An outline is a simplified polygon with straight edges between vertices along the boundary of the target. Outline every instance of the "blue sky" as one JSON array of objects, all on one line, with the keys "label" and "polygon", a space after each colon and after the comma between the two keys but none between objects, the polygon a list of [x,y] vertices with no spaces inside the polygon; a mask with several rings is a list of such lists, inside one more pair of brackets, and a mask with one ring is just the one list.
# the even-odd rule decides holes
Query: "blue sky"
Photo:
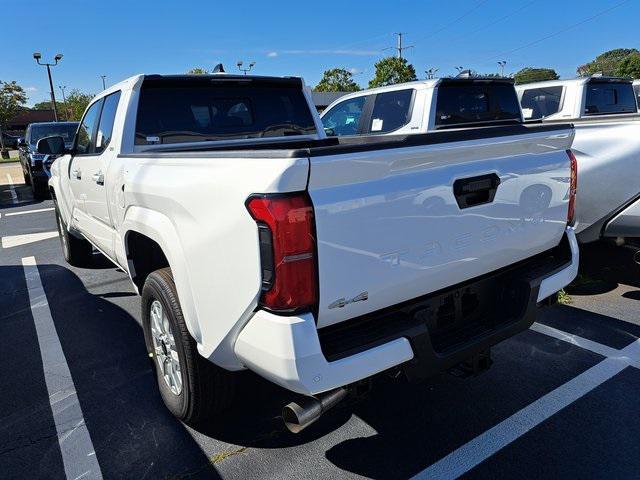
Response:
[{"label": "blue sky", "polygon": [[[394,32],[406,32],[405,44],[416,46],[405,53],[421,78],[427,68],[439,68],[439,75],[452,75],[458,65],[485,73],[497,72],[497,60],[507,60],[506,73],[512,73],[525,66],[546,66],[554,68],[564,77],[573,77],[577,66],[612,48],[639,47],[640,0],[534,0],[496,0],[356,1],[303,3],[284,0],[269,2],[251,0],[222,2],[213,0],[141,1],[22,0],[19,5],[8,0],[0,0],[3,12],[12,11],[12,15],[3,17],[0,37],[3,41],[0,81],[16,80],[28,90],[29,104],[48,99],[48,87],[45,69],[36,65],[31,55],[35,51],[41,51],[46,60],[61,51],[65,58],[53,71],[57,96],[61,85],[95,93],[101,89],[100,75],[107,75],[107,83],[112,83],[137,73],[182,73],[193,67],[211,68],[220,61],[232,72],[237,60],[256,61],[255,74],[303,76],[309,85],[316,85],[325,69],[338,66],[354,70],[356,81],[364,86],[372,76],[374,61],[394,51],[384,49],[395,45]],[[592,20],[573,26],[612,7],[616,7]]]}]

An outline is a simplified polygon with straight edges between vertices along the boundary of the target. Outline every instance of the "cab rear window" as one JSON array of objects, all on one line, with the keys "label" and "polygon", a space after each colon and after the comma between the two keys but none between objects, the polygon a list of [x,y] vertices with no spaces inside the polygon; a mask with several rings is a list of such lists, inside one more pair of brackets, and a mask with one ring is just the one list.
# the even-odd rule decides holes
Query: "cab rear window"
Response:
[{"label": "cab rear window", "polygon": [[449,82],[445,81],[438,86],[435,124],[436,128],[482,126],[499,123],[521,123],[521,112],[515,88],[512,83],[504,83],[481,81],[458,82],[454,80]]},{"label": "cab rear window", "polygon": [[637,111],[635,92],[631,83],[620,83],[591,81],[587,86],[585,114],[590,115],[633,113]]},{"label": "cab rear window", "polygon": [[223,78],[204,77],[202,78],[159,79],[145,80],[141,89],[136,125],[135,145],[170,144],[193,142],[306,135],[316,133],[316,128],[300,82],[292,79],[281,81]]}]

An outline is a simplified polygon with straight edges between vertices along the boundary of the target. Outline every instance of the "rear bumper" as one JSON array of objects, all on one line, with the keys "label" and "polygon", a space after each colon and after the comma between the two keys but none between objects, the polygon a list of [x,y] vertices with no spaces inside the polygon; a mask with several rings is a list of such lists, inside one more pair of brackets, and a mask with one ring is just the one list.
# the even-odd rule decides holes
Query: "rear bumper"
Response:
[{"label": "rear bumper", "polygon": [[[250,369],[278,385],[300,394],[315,394],[356,382],[401,364],[409,377],[424,378],[445,370],[528,328],[534,322],[538,303],[570,283],[578,272],[578,247],[573,228],[568,228],[562,243],[553,250],[516,265],[388,309],[318,330],[312,314],[286,317],[259,310],[241,331],[234,346],[235,354]],[[464,317],[465,297],[473,298],[476,313]],[[449,301],[456,314],[440,313]]]}]

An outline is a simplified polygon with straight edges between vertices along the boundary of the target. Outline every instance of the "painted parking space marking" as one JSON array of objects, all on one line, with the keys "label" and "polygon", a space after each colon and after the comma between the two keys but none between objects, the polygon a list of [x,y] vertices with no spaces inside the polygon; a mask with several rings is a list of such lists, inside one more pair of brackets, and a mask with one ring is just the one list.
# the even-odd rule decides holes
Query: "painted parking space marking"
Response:
[{"label": "painted parking space marking", "polygon": [[466,473],[543,422],[581,398],[628,367],[640,368],[640,340],[635,341],[623,349],[619,350],[537,323],[531,329],[549,336],[595,352],[606,357],[604,360],[520,410],[516,413],[452,452],[413,477],[413,479],[455,479]]},{"label": "painted parking space marking", "polygon": [[86,426],[72,377],[62,349],[36,263],[35,257],[22,257],[22,262],[33,319],[35,324],[49,399],[58,437],[58,441],[67,479],[101,479],[102,475],[89,432]]},{"label": "painted parking space marking", "polygon": [[3,249],[10,248],[24,245],[48,239],[52,238],[57,237],[59,233],[56,229],[55,231],[42,232],[9,236],[2,237],[0,243]]},{"label": "painted parking space marking", "polygon": [[567,333],[552,327],[542,324],[536,322],[531,326],[531,330],[557,339],[593,352],[606,357],[615,357],[619,351],[613,348],[584,338],[576,335]]},{"label": "painted parking space marking", "polygon": [[8,172],[6,176],[10,190],[11,199],[14,204],[19,202],[18,201],[18,197],[15,189],[15,185],[11,176]]},{"label": "painted parking space marking", "polygon": [[46,208],[30,210],[22,211],[7,213],[5,215],[6,217],[22,215],[36,213],[47,212],[52,211],[55,209],[52,207],[48,208]]}]

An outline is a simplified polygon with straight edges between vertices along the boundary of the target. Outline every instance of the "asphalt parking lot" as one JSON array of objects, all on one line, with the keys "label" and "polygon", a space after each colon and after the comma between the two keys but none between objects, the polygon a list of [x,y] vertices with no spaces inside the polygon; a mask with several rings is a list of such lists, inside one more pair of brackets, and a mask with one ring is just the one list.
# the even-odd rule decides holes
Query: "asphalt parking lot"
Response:
[{"label": "asphalt parking lot", "polygon": [[238,403],[221,423],[196,432],[172,418],[161,402],[144,348],[139,319],[139,301],[124,273],[96,255],[94,270],[69,267],[62,258],[51,201],[35,202],[14,165],[0,165],[0,356],[3,366],[0,378],[0,478],[156,478],[179,479],[210,478],[240,479],[359,478],[558,478],[637,478],[640,474],[640,416],[637,412],[640,383],[640,269],[630,262],[633,250],[600,246],[584,249],[581,282],[570,290],[571,303],[542,309],[534,327],[493,349],[494,367],[477,377],[462,379],[444,373],[425,384],[408,384],[401,379],[379,378],[367,399],[345,402],[299,436],[287,433],[278,417],[281,408],[292,396],[249,373],[243,374]]}]

